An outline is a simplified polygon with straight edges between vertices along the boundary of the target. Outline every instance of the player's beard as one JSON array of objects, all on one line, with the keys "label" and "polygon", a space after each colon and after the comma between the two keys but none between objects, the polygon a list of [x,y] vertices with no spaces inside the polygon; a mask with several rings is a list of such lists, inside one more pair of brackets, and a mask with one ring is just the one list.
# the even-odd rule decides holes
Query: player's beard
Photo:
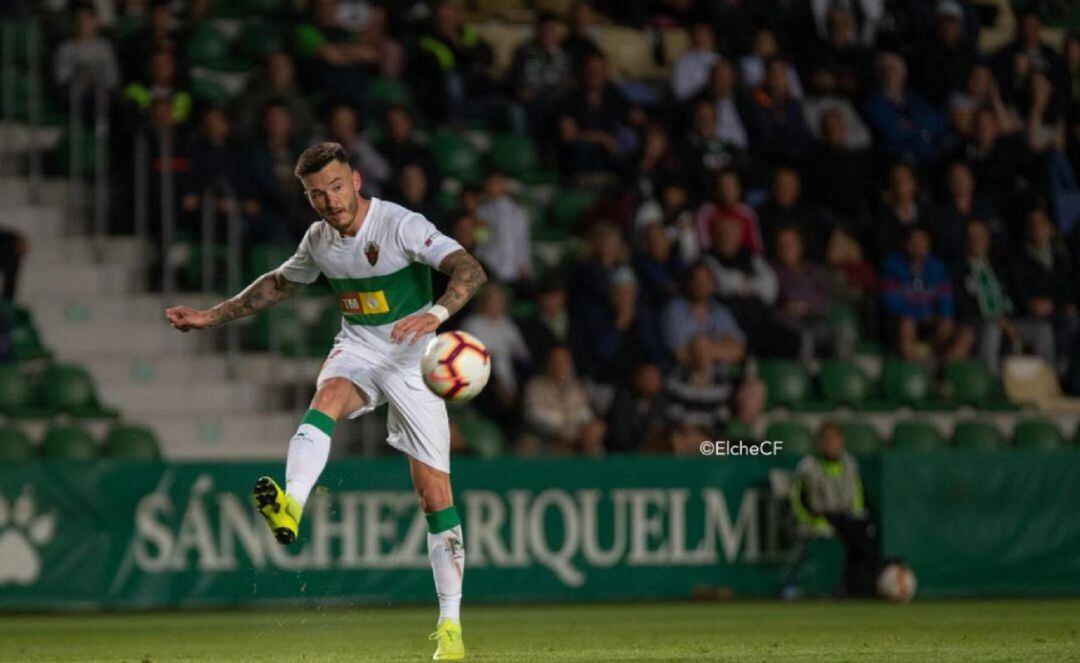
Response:
[{"label": "player's beard", "polygon": [[323,218],[332,226],[339,231],[343,232],[349,228],[355,220],[359,205],[359,196],[355,195],[346,206],[344,210],[335,215],[332,210]]}]

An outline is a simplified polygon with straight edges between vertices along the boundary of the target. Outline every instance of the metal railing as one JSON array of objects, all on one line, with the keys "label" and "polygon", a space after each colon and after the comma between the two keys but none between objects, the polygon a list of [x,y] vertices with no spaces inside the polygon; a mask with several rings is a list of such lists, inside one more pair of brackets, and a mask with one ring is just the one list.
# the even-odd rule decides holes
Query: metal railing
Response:
[{"label": "metal railing", "polygon": [[[24,171],[28,177],[30,202],[39,203],[43,168],[41,137],[34,131],[42,126],[41,31],[36,17],[19,20],[5,19],[0,24],[0,127],[0,175],[18,174]],[[25,117],[20,117],[18,79],[21,74],[26,77]],[[22,145],[16,142],[17,130],[14,124],[23,120],[30,131],[23,135],[27,138]],[[25,69],[21,71],[17,60],[20,31],[25,44]],[[20,163],[20,155],[25,155],[25,164]]]},{"label": "metal railing", "polygon": [[[110,90],[100,75],[93,70],[79,70],[75,75],[69,87],[69,165],[68,214],[71,227],[81,229],[93,238],[95,251],[99,260],[103,257],[104,244],[108,229],[110,195],[108,150],[109,136]],[[86,208],[86,177],[84,159],[85,137],[84,116],[88,97],[92,104],[92,157],[93,161],[92,200],[92,214],[87,219]]]}]

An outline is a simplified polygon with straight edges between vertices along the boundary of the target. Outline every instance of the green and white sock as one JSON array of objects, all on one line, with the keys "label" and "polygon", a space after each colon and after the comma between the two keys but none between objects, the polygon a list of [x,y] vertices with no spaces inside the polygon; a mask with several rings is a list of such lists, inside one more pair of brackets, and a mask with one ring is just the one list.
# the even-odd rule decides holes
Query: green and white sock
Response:
[{"label": "green and white sock", "polygon": [[447,618],[459,623],[464,567],[464,549],[462,531],[459,517],[455,507],[453,506],[426,515],[429,531],[427,538],[429,560],[433,569],[434,579],[440,610],[439,622]]},{"label": "green and white sock", "polygon": [[326,464],[329,454],[331,437],[336,421],[321,411],[309,409],[304,416],[298,430],[289,442],[286,470],[286,492],[298,501],[303,507]]}]

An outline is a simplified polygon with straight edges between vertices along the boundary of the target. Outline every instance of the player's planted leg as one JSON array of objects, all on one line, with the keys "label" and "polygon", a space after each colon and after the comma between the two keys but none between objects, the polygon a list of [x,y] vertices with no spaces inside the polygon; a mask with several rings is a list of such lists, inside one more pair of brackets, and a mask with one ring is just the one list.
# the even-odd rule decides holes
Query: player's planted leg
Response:
[{"label": "player's planted leg", "polygon": [[452,501],[449,476],[410,457],[410,467],[414,484],[427,520],[429,532],[427,538],[429,560],[432,568],[440,612],[436,630],[429,638],[438,642],[433,660],[462,660],[465,656],[460,620],[464,563],[464,545],[460,518]]}]

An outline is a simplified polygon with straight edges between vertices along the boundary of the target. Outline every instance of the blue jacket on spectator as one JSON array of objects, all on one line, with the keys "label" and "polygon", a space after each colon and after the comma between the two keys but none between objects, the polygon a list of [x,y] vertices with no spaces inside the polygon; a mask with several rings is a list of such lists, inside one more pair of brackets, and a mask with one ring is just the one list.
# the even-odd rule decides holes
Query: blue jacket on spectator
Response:
[{"label": "blue jacket on spectator", "polygon": [[882,265],[881,275],[883,304],[886,314],[892,317],[909,317],[920,323],[933,316],[954,318],[955,308],[951,279],[943,262],[935,256],[928,256],[923,263],[920,270],[916,272],[908,256],[902,252],[893,252],[886,257]]},{"label": "blue jacket on spectator", "polygon": [[902,105],[895,104],[881,91],[875,92],[865,104],[865,115],[877,135],[879,148],[891,158],[898,159],[910,158],[920,162],[926,162],[936,156],[936,143],[946,128],[942,115],[927,104],[921,96],[907,89]]}]

